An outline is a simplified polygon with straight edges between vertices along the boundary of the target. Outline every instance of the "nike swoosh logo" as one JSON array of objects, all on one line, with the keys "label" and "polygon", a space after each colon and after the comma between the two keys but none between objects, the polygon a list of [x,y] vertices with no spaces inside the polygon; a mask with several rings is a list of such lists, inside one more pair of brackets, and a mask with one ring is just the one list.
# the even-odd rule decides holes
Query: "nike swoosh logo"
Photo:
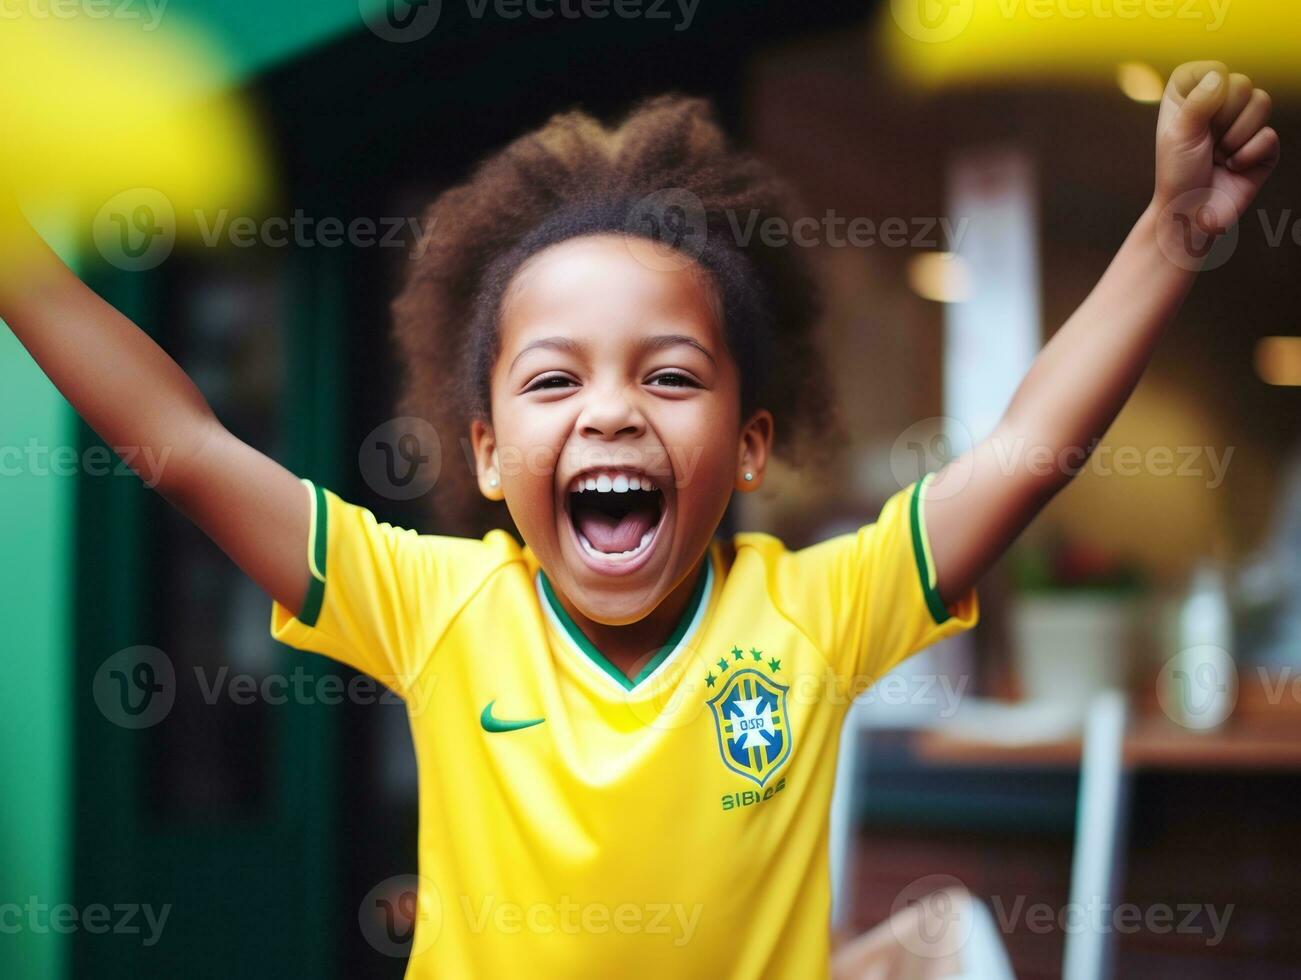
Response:
[{"label": "nike swoosh logo", "polygon": [[486,731],[492,733],[508,732],[528,728],[543,723],[545,718],[513,720],[505,720],[494,717],[492,711],[495,699],[485,706],[480,717],[481,727]]}]

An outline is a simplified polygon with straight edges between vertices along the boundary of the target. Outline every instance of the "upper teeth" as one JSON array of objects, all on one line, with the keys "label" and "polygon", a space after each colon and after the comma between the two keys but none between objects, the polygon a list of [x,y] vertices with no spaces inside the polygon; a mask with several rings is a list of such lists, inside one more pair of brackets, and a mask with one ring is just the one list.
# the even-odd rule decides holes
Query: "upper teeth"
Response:
[{"label": "upper teeth", "polygon": [[571,482],[569,490],[573,493],[588,491],[623,493],[629,490],[654,490],[654,484],[648,476],[619,472],[597,474],[589,473],[574,478]]}]

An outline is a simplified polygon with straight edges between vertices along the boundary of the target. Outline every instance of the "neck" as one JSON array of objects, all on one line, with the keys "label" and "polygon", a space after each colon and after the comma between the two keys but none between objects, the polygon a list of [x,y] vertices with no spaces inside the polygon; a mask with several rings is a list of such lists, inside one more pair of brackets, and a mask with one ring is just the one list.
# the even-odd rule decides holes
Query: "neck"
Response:
[{"label": "neck", "polygon": [[599,623],[586,617],[574,607],[568,598],[556,591],[556,597],[574,622],[603,656],[629,679],[636,677],[640,671],[663,647],[680,623],[700,576],[705,573],[705,563],[709,561],[708,549],[693,570],[651,613],[636,622],[617,626]]}]

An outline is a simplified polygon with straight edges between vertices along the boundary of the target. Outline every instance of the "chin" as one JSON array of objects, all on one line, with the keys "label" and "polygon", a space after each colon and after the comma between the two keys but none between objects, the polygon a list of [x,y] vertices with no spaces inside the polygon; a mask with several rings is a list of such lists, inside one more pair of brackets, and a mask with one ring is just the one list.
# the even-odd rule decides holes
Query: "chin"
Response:
[{"label": "chin", "polygon": [[666,580],[664,562],[657,562],[657,567],[640,566],[635,573],[616,575],[593,570],[574,542],[558,549],[563,572],[563,583],[554,583],[585,617],[604,626],[627,626],[649,616],[671,591],[672,583]]}]

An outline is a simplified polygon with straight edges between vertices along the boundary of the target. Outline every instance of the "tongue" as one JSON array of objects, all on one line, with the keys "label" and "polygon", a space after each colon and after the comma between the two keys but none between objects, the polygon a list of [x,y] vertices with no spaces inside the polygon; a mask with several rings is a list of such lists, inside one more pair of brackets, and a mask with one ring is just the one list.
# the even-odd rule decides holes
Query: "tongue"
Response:
[{"label": "tongue", "polygon": [[575,509],[574,522],[577,528],[596,550],[610,554],[617,554],[635,549],[645,533],[654,526],[656,515],[652,508],[636,508],[620,518],[605,514],[593,508],[582,507]]}]

